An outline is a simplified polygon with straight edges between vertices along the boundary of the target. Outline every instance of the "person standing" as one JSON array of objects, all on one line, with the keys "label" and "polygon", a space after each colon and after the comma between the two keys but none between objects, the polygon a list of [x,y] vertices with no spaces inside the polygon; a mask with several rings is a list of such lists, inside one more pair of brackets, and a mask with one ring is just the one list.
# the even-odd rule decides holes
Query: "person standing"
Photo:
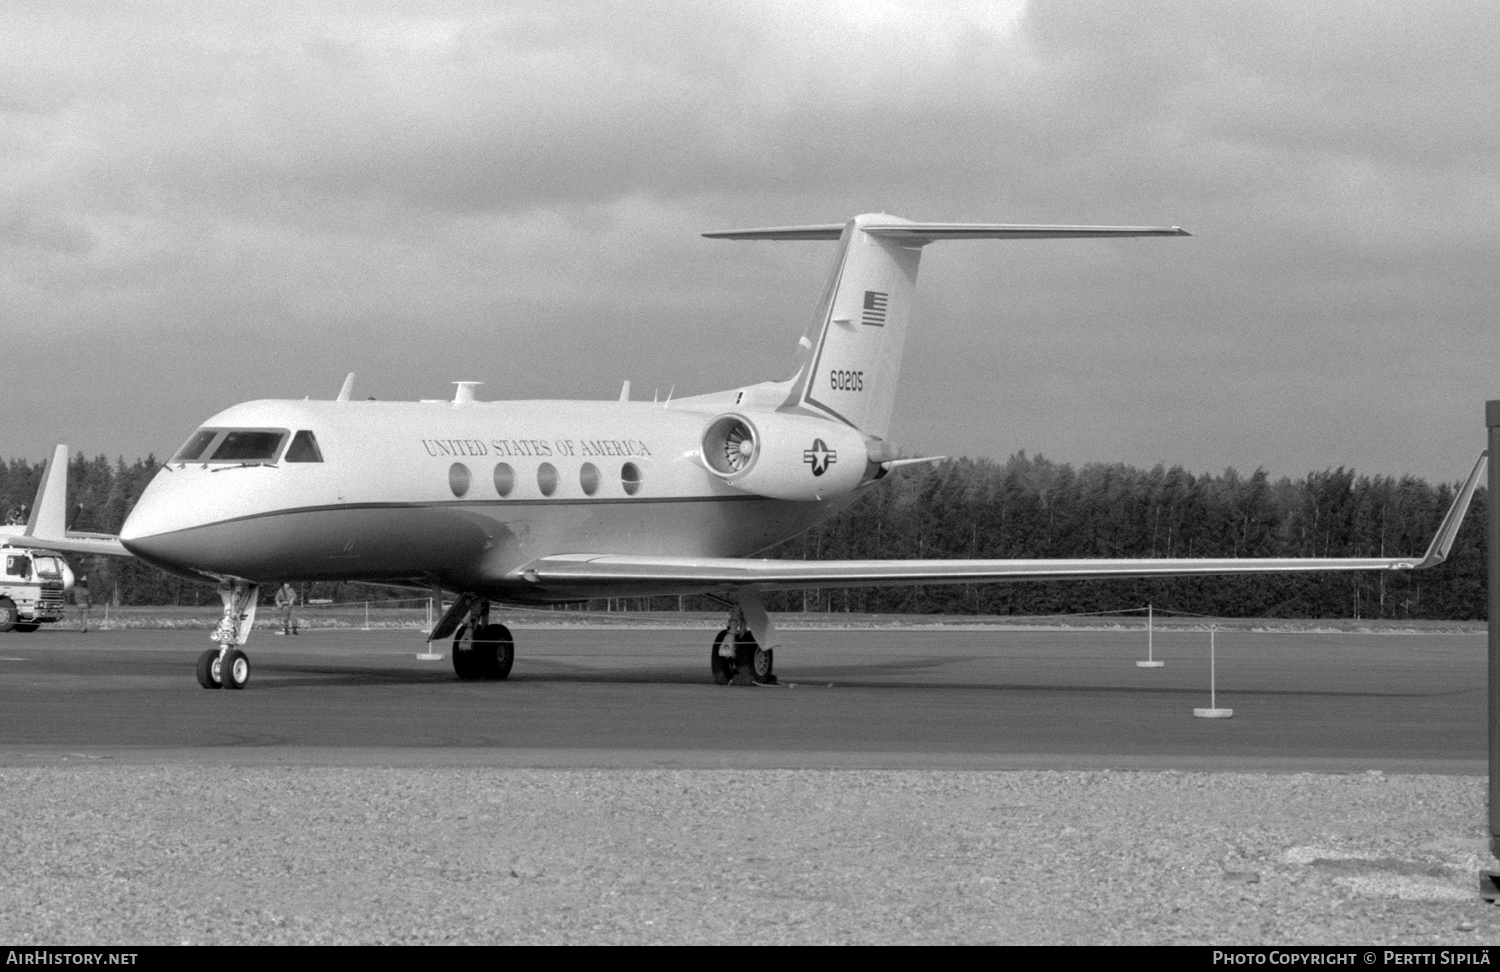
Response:
[{"label": "person standing", "polygon": [[283,635],[295,635],[299,634],[294,617],[294,608],[297,601],[297,593],[294,587],[288,582],[284,582],[278,590],[275,599],[275,604],[280,610]]},{"label": "person standing", "polygon": [[73,593],[75,605],[79,611],[80,633],[88,633],[91,602],[87,575],[80,575],[74,584]]}]

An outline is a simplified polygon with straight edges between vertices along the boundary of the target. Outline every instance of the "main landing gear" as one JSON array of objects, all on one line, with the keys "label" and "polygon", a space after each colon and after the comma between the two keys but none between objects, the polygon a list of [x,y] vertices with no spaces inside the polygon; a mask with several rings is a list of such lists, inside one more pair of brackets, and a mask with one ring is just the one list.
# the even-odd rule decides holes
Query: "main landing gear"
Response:
[{"label": "main landing gear", "polygon": [[439,621],[429,636],[428,641],[439,640],[452,633],[452,657],[455,674],[462,680],[504,680],[509,676],[514,662],[514,642],[508,627],[489,621],[490,601],[476,595],[462,594]]},{"label": "main landing gear", "polygon": [[773,642],[774,630],[758,596],[752,590],[740,594],[730,613],[728,626],[717,634],[711,650],[710,667],[715,683],[721,685],[777,684],[774,668],[773,649],[761,646],[756,636],[756,628],[767,643]]},{"label": "main landing gear", "polygon": [[258,595],[258,585],[241,581],[226,581],[220,585],[220,593],[224,606],[224,613],[213,635],[219,647],[203,652],[198,658],[196,672],[198,683],[205,689],[243,689],[250,676],[250,665],[247,654],[237,646],[246,644],[253,624]]}]

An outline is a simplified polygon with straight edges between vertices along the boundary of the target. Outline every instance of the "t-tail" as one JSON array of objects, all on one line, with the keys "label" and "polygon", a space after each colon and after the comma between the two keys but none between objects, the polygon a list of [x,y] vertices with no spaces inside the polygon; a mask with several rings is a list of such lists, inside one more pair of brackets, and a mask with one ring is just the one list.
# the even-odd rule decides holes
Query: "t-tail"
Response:
[{"label": "t-tail", "polygon": [[845,223],[726,231],[703,234],[709,238],[751,240],[838,240],[839,246],[814,322],[801,342],[801,365],[781,410],[814,414],[844,422],[875,438],[886,438],[893,409],[922,248],[935,241],[962,239],[1029,239],[1190,236],[1179,227],[1128,227],[934,223],[918,223],[883,214],[864,214]]}]

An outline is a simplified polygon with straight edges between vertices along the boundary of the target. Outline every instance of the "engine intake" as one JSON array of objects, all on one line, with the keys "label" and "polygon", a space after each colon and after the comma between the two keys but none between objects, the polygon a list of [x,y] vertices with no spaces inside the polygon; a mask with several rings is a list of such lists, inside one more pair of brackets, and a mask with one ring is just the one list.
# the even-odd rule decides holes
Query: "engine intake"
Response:
[{"label": "engine intake", "polygon": [[775,413],[751,417],[731,412],[711,420],[701,438],[703,462],[711,472],[735,487],[758,495],[787,500],[820,500],[854,490],[866,476],[867,464],[865,437],[854,428],[807,417]]}]

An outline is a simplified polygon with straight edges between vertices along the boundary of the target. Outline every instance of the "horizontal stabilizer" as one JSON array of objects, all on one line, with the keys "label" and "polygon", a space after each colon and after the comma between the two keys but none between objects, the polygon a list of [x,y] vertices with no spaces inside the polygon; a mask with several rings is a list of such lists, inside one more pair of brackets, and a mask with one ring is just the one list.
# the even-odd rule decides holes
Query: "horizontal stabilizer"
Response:
[{"label": "horizontal stabilizer", "polygon": [[[868,235],[899,240],[919,245],[940,240],[1107,238],[1186,236],[1192,235],[1179,227],[1103,226],[1074,226],[1009,224],[919,223],[893,220],[889,222],[864,221],[859,228]],[[838,240],[843,232],[844,224],[821,224],[814,225],[745,229],[704,233],[704,237],[716,239],[790,241],[821,240]]]},{"label": "horizontal stabilizer", "polygon": [[815,240],[838,240],[845,227],[844,223],[830,224],[734,230],[702,233],[703,237],[717,239],[792,241]]}]

